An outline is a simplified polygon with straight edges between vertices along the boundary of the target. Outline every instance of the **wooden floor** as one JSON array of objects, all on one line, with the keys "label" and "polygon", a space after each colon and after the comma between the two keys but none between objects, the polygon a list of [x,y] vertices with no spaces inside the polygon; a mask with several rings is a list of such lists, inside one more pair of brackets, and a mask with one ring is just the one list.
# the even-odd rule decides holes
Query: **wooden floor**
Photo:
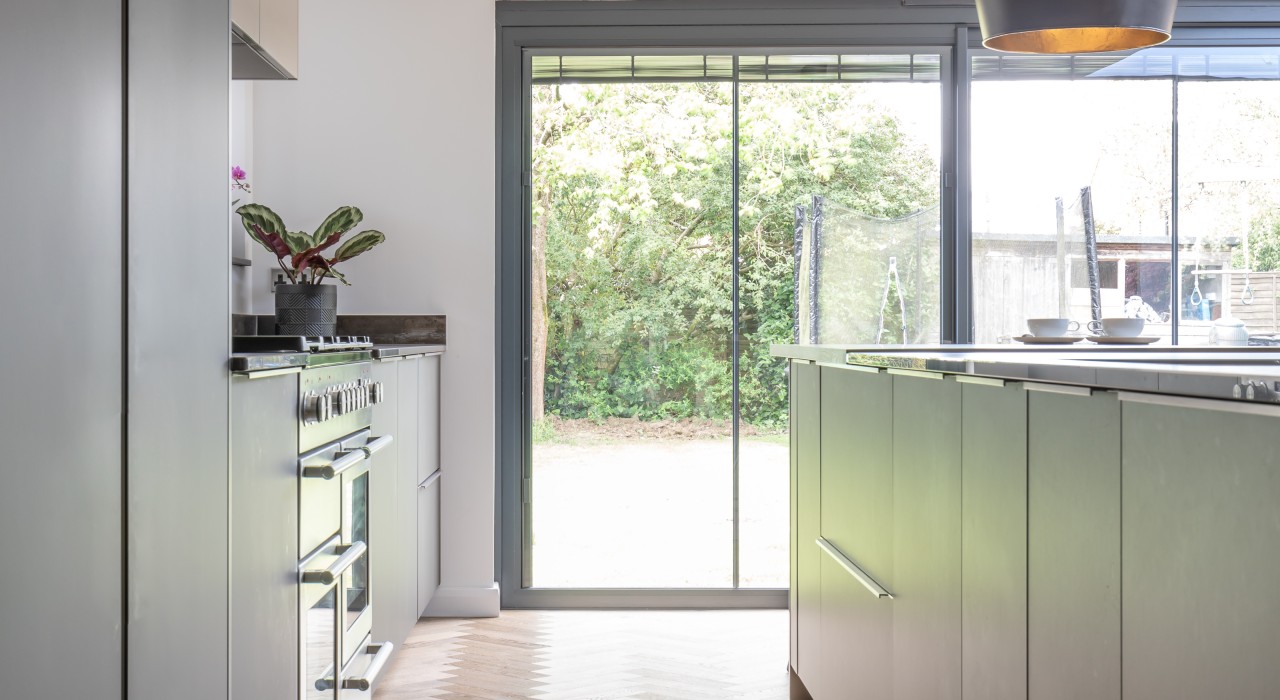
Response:
[{"label": "wooden floor", "polygon": [[614,699],[731,700],[786,700],[788,687],[788,632],[786,611],[504,611],[500,618],[469,620],[441,619],[423,620],[415,627],[375,693],[375,700],[470,699],[496,700],[533,698],[545,700]]}]

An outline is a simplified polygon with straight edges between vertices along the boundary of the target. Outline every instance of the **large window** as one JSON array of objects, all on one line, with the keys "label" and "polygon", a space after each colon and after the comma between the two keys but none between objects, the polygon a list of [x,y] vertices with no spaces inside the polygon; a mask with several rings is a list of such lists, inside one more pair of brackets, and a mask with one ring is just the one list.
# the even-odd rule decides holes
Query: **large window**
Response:
[{"label": "large window", "polygon": [[1027,317],[1068,317],[1084,323],[1096,317],[1143,317],[1146,334],[1182,344],[1240,341],[1268,342],[1280,329],[1275,309],[1277,267],[1269,254],[1280,231],[1276,214],[1280,193],[1280,50],[1257,48],[1155,48],[1124,55],[1047,57],[982,54],[972,57],[972,249],[974,340],[981,343],[1003,342],[1026,331]]}]

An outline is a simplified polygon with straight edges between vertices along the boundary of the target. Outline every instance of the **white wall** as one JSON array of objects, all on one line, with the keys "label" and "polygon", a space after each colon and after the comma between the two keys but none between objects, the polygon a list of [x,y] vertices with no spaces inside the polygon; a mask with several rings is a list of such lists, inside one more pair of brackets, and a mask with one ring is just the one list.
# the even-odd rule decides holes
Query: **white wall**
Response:
[{"label": "white wall", "polygon": [[[442,364],[442,587],[431,607],[432,615],[497,615],[499,603],[494,566],[494,427],[495,29],[493,0],[307,0],[300,4],[300,78],[295,82],[259,82],[254,85],[253,199],[278,211],[288,227],[312,231],[333,208],[350,203],[363,209],[366,227],[386,232],[387,243],[342,268],[353,285],[339,291],[339,313],[442,313],[448,316],[447,351]],[[254,311],[269,314],[274,306],[266,284],[254,279]],[[264,277],[276,265],[268,252],[255,246],[253,272]]]}]

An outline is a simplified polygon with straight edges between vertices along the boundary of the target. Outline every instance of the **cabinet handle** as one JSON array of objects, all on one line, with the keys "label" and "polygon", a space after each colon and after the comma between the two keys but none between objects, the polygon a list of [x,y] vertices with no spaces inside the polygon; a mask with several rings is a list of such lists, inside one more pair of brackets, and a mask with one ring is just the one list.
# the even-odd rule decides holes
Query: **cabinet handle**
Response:
[{"label": "cabinet handle", "polygon": [[364,448],[347,452],[339,452],[335,454],[335,458],[330,464],[318,466],[310,466],[302,468],[302,477],[307,478],[319,478],[330,480],[362,462],[370,454]]},{"label": "cabinet handle", "polygon": [[418,486],[419,489],[427,489],[439,479],[441,475],[441,470],[438,469]]},{"label": "cabinet handle", "polygon": [[325,569],[304,570],[300,576],[301,583],[313,583],[325,585],[330,585],[346,572],[359,558],[365,554],[367,547],[364,542],[357,541],[351,545],[347,546],[338,558]]},{"label": "cabinet handle", "polygon": [[818,537],[816,541],[817,545],[836,562],[852,575],[870,592],[878,598],[885,598],[892,599],[893,595],[883,588],[873,579],[824,538]]},{"label": "cabinet handle", "polygon": [[378,645],[371,645],[366,648],[366,652],[374,650],[374,656],[362,677],[346,678],[341,685],[345,689],[368,691],[376,681],[386,663],[390,658],[395,647],[389,641]]}]

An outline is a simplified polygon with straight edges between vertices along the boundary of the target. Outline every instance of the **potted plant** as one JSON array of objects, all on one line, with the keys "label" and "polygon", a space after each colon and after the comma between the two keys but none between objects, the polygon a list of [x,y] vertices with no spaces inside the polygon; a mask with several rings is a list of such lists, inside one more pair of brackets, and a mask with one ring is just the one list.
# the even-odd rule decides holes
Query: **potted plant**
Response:
[{"label": "potted plant", "polygon": [[337,317],[337,286],[323,283],[328,277],[349,286],[349,282],[334,266],[351,259],[385,241],[384,233],[374,230],[364,230],[351,236],[328,257],[323,253],[337,244],[363,220],[362,212],[354,206],[344,206],[332,212],[312,234],[288,231],[280,217],[267,206],[250,203],[236,209],[249,236],[275,255],[289,282],[276,285],[275,292],[277,333],[285,335],[330,336],[335,334]]}]

